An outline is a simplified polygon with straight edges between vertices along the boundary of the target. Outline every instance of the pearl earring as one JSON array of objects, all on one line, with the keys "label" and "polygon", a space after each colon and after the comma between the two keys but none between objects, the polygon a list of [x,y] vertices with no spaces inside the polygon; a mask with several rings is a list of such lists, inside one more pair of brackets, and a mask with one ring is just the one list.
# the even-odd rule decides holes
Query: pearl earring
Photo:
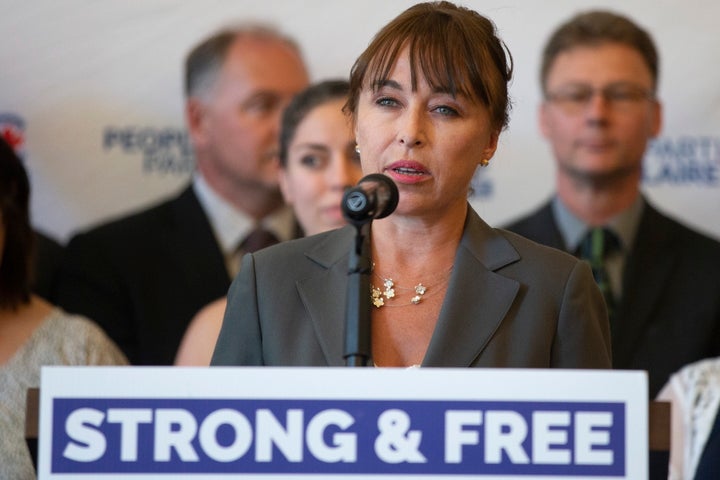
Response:
[{"label": "pearl earring", "polygon": [[356,143],[355,147],[355,151],[359,156],[360,152],[360,148],[358,144]]}]

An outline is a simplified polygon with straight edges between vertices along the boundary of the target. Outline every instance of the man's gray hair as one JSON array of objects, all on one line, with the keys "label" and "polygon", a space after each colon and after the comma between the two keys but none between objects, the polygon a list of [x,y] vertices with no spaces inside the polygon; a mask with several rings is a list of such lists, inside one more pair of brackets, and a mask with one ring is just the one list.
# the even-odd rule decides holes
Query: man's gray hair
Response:
[{"label": "man's gray hair", "polygon": [[295,41],[275,28],[269,25],[253,23],[248,23],[222,29],[195,46],[186,57],[185,66],[185,78],[184,89],[186,98],[197,96],[205,96],[216,82],[226,58],[228,51],[233,43],[240,37],[249,37],[277,41],[287,44],[302,58],[301,50]]}]

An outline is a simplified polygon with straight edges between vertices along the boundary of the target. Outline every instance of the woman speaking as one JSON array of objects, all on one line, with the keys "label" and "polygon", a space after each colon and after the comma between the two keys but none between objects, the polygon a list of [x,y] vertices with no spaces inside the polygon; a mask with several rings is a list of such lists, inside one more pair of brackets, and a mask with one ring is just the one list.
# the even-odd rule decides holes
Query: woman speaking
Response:
[{"label": "woman speaking", "polygon": [[[499,135],[508,122],[508,85],[512,72],[511,59],[492,22],[475,11],[446,2],[416,4],[395,18],[379,32],[353,65],[350,77],[350,96],[345,108],[351,119],[364,174],[386,174],[399,188],[399,203],[394,213],[372,223],[370,239],[371,271],[371,336],[372,364],[383,367],[466,367],[611,368],[608,320],[603,301],[587,265],[567,254],[541,246],[509,232],[489,227],[467,204],[470,182],[477,167],[487,165],[496,151]],[[241,271],[231,287],[225,317],[212,362],[217,365],[343,366],[345,301],[348,279],[348,259],[355,237],[354,227],[348,227],[281,244],[244,257]]]}]

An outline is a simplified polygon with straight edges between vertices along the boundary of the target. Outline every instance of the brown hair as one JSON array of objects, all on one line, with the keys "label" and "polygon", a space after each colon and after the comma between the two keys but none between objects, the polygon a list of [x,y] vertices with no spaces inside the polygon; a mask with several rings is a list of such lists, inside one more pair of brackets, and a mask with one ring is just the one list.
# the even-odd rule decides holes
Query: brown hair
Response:
[{"label": "brown hair", "polygon": [[374,88],[387,78],[401,51],[407,46],[409,50],[412,89],[416,90],[418,71],[422,74],[432,88],[447,91],[454,95],[460,93],[481,102],[489,108],[492,124],[498,131],[506,127],[509,121],[510,103],[508,93],[508,83],[512,76],[512,56],[504,43],[497,35],[495,26],[489,19],[470,9],[445,1],[418,4],[407,9],[379,31],[352,67],[350,78],[350,95],[344,110],[355,116],[360,93],[367,84]]},{"label": "brown hair", "polygon": [[347,99],[349,87],[347,80],[335,79],[329,79],[312,85],[296,95],[285,109],[282,116],[279,140],[279,159],[281,168],[286,168],[288,161],[288,152],[298,127],[312,110],[331,101]]},{"label": "brown hair", "polygon": [[595,10],[578,14],[558,27],[549,39],[543,51],[540,73],[540,80],[543,91],[545,91],[547,76],[554,61],[563,52],[578,46],[596,46],[607,43],[617,43],[625,45],[639,52],[646,64],[651,74],[653,81],[653,90],[657,89],[659,69],[659,59],[656,47],[648,32],[626,17],[609,11]]}]

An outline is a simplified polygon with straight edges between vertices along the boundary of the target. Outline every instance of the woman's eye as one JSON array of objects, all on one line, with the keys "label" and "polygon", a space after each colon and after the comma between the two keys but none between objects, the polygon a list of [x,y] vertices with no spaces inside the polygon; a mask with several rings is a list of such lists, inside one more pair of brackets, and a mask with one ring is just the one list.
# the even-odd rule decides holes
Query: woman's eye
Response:
[{"label": "woman's eye", "polygon": [[389,97],[381,97],[376,100],[376,104],[382,106],[395,106],[399,103],[394,99]]},{"label": "woman's eye", "polygon": [[315,155],[305,155],[300,158],[300,164],[307,167],[314,168],[319,168],[322,163],[321,159]]},{"label": "woman's eye", "polygon": [[434,111],[441,114],[441,115],[450,116],[457,116],[459,112],[455,109],[446,105],[442,105],[435,108]]}]

